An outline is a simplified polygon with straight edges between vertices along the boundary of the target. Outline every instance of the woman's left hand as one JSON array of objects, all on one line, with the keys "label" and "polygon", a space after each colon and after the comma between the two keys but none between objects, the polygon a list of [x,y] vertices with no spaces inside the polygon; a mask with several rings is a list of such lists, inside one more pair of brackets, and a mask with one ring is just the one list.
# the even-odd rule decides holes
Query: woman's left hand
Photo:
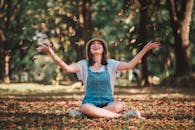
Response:
[{"label": "woman's left hand", "polygon": [[144,47],[144,49],[146,49],[148,51],[152,49],[159,48],[161,48],[161,46],[159,42],[151,42],[151,41],[147,43]]}]

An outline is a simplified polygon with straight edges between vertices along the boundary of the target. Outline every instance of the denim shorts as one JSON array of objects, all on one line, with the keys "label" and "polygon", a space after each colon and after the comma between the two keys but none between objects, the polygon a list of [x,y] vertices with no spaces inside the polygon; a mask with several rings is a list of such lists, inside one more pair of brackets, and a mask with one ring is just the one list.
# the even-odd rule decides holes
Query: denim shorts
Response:
[{"label": "denim shorts", "polygon": [[87,104],[91,104],[97,107],[102,108],[108,105],[110,105],[114,103],[115,102],[112,102],[108,103],[104,103],[97,105],[90,103],[85,103],[80,105],[80,107],[83,105]]}]

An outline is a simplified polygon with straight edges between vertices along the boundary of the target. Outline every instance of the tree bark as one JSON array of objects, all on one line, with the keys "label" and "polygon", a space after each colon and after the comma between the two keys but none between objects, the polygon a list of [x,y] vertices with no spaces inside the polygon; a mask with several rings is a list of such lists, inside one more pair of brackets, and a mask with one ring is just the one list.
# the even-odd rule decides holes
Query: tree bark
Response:
[{"label": "tree bark", "polygon": [[10,69],[9,63],[10,61],[10,57],[9,52],[6,52],[5,55],[4,59],[5,67],[4,65],[5,74],[4,79],[4,83],[10,83],[10,79],[9,75]]},{"label": "tree bark", "polygon": [[[74,28],[75,30],[77,35],[73,37],[72,38],[73,41],[71,42],[74,44],[72,44],[75,49],[77,53],[77,60],[80,60],[85,58],[86,56],[85,48],[87,41],[91,39],[92,35],[91,17],[92,12],[91,11],[91,0],[85,0],[78,2],[77,8],[78,22],[79,22]],[[77,44],[74,42],[74,38],[76,38],[79,42],[79,44]]]},{"label": "tree bark", "polygon": [[[4,77],[4,67],[5,69],[4,64],[4,52],[3,48],[0,48],[0,81],[3,81]],[[0,42],[0,44],[1,44],[1,43]]]},{"label": "tree bark", "polygon": [[85,48],[87,41],[91,39],[92,35],[91,19],[91,0],[83,0],[82,7],[81,5],[81,10],[79,12],[80,19],[83,19],[80,21],[81,31],[81,36],[84,43],[85,44],[83,44],[79,47],[81,47],[81,53],[80,57],[81,55],[80,59],[85,58],[86,55]]},{"label": "tree bark", "polygon": [[[142,48],[143,48],[147,41],[147,35],[148,29],[147,27],[149,23],[148,11],[147,7],[149,3],[147,0],[141,0],[139,1],[140,3],[140,18],[139,29],[139,33],[138,42],[141,42],[142,44]],[[148,55],[146,54],[142,59],[141,65],[142,67],[142,75],[141,86],[145,86],[149,85],[148,76],[149,78],[149,72],[147,63],[148,61]]]},{"label": "tree bark", "polygon": [[176,0],[166,0],[167,3],[170,16],[173,33],[175,41],[175,51],[176,61],[175,76],[179,76],[188,75],[191,73],[190,51],[190,44],[189,39],[190,25],[191,17],[193,8],[194,0],[184,0],[180,1]]},{"label": "tree bark", "polygon": [[[1,23],[0,28],[1,26],[0,33],[0,56],[1,54],[0,58],[1,62],[0,60],[1,66],[0,64],[0,69],[3,69],[0,72],[0,81],[1,79],[4,83],[8,83],[10,82],[9,73],[9,63],[10,55],[9,57],[7,52],[9,47],[11,47],[5,44],[10,40],[7,37],[7,33],[9,32],[10,26],[11,9],[12,8],[11,1],[9,0],[8,0],[4,2],[3,0],[2,5],[5,5],[1,7],[6,8],[7,8],[7,10],[5,14],[4,15],[4,16],[6,20],[2,20]],[[3,12],[2,13],[3,15]]]}]

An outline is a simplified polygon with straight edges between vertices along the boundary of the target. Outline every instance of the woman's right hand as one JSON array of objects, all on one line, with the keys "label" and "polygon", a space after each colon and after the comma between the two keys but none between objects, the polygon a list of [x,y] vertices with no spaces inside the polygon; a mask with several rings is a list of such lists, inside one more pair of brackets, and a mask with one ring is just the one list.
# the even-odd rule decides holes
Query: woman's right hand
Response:
[{"label": "woman's right hand", "polygon": [[52,51],[50,43],[49,45],[44,45],[46,44],[38,46],[37,50],[40,51],[47,53],[50,53]]}]

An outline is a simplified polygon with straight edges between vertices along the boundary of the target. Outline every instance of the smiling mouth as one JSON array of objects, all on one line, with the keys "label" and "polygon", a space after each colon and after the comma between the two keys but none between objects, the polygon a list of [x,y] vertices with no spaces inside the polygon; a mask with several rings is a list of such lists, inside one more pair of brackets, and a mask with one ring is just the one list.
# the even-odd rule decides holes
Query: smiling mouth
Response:
[{"label": "smiling mouth", "polygon": [[93,48],[93,50],[99,50],[101,48]]}]

